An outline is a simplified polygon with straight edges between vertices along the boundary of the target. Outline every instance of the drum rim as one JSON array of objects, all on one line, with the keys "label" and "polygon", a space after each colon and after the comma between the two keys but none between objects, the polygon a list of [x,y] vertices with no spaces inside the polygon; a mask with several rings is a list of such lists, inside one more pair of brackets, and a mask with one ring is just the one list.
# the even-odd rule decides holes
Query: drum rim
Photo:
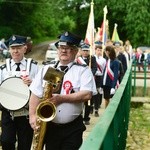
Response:
[{"label": "drum rim", "polygon": [[[17,111],[25,107],[29,102],[30,94],[31,94],[29,88],[28,90],[28,94],[29,92],[28,99],[25,105],[20,108],[16,109],[9,109],[5,107],[7,106],[3,106],[3,104],[1,102],[1,98],[0,101],[0,105],[2,105],[2,108],[3,107],[8,110],[13,111]],[[16,79],[16,78],[20,80],[23,80],[19,77],[10,77],[8,78],[7,78],[1,82],[0,86],[7,80],[12,79]],[[24,84],[27,86],[29,85]]]}]

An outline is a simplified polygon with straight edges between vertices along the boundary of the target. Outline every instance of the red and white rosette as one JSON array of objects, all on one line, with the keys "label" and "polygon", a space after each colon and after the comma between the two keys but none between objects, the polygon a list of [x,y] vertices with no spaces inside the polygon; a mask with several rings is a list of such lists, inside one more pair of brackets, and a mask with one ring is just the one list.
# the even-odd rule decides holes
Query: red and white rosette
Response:
[{"label": "red and white rosette", "polygon": [[66,96],[68,93],[69,95],[72,89],[72,87],[73,87],[71,82],[67,80],[67,81],[64,82],[63,87],[65,91]]}]

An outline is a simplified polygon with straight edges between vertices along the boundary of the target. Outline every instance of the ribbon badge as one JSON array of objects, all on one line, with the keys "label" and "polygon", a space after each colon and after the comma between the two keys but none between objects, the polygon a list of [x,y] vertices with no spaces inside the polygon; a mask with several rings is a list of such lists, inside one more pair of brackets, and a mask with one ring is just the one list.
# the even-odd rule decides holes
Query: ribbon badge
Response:
[{"label": "ribbon badge", "polygon": [[29,73],[25,70],[21,70],[21,77],[24,78],[28,77],[29,75]]},{"label": "ribbon badge", "polygon": [[68,95],[66,94],[70,94],[71,91],[73,86],[72,87],[72,83],[69,81],[65,81],[63,85],[64,91],[65,89],[65,94]]}]

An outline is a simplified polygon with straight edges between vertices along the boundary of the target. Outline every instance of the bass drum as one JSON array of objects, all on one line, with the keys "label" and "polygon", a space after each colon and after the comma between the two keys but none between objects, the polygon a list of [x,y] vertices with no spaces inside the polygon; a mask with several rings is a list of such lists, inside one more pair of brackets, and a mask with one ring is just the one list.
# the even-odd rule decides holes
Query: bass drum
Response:
[{"label": "bass drum", "polygon": [[15,77],[11,77],[3,81],[1,85],[0,86],[0,102],[3,107],[9,110],[14,110],[12,111],[18,110],[22,108],[26,105],[27,105],[28,101],[29,101],[30,93],[29,87],[25,84],[23,82],[21,78]]}]

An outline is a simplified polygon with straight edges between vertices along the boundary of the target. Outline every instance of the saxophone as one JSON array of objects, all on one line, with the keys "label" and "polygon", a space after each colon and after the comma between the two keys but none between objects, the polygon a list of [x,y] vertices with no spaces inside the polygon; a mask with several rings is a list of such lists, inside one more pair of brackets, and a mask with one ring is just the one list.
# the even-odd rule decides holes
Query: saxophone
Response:
[{"label": "saxophone", "polygon": [[45,79],[46,81],[44,88],[44,92],[43,97],[40,104],[37,106],[36,111],[37,119],[36,126],[37,126],[35,130],[34,131],[32,143],[32,147],[31,150],[42,150],[44,145],[44,143],[43,142],[46,131],[47,123],[48,122],[52,120],[53,120],[56,115],[56,108],[54,104],[49,101],[49,97],[50,99],[52,97],[52,93],[55,92],[55,93],[62,87],[60,87],[62,79],[63,79],[64,74],[65,73],[54,68],[49,67],[44,77],[44,81]]}]

